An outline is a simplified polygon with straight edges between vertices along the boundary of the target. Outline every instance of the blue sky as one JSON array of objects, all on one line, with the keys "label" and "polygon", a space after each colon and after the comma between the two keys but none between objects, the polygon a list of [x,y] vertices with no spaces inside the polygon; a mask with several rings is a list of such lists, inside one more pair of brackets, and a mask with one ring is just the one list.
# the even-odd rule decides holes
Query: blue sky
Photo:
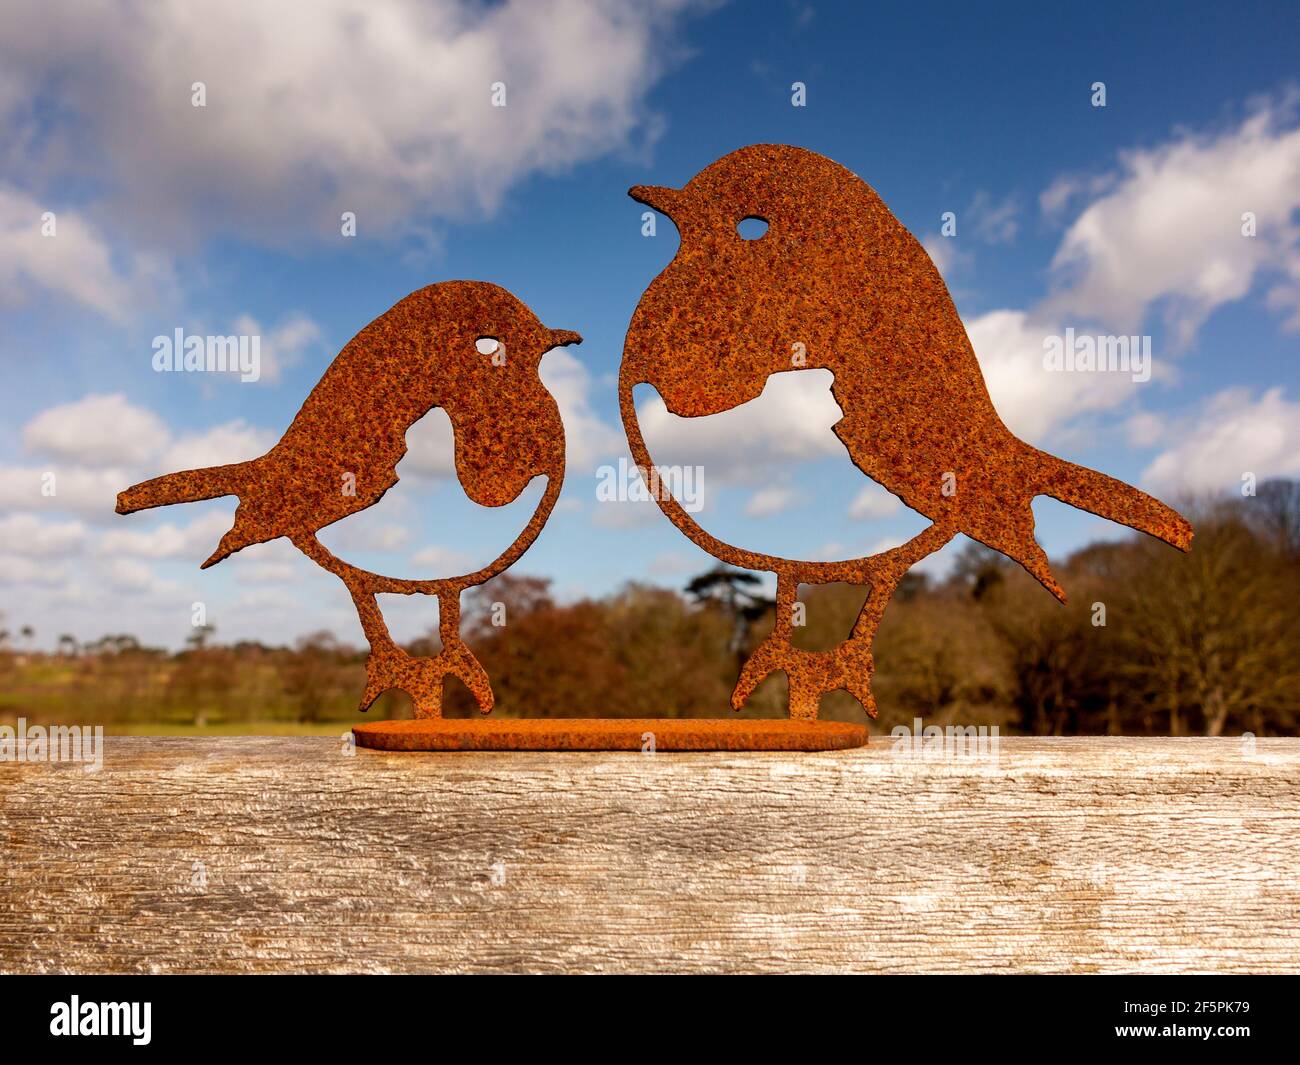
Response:
[{"label": "blue sky", "polygon": [[[34,626],[38,645],[126,630],[174,647],[188,635],[193,602],[204,602],[221,638],[284,641],[321,627],[358,642],[360,631],[339,583],[280,543],[253,548],[200,573],[235,505],[232,499],[119,518],[112,495],[140,478],[191,465],[251,458],[276,440],[334,354],[355,332],[413,289],[454,277],[492,280],[515,292],[550,326],[579,329],[586,343],[548,355],[542,367],[569,424],[570,466],[561,508],[517,570],[552,578],[561,597],[604,593],[633,578],[678,586],[711,563],[650,505],[597,503],[597,470],[625,454],[613,390],[624,333],[640,293],[673,256],[677,232],[662,216],[648,238],[630,184],[680,185],[717,157],[751,142],[787,142],[820,151],[860,174],[931,251],[954,294],[1004,421],[1030,442],[1150,489],[1170,501],[1240,490],[1241,474],[1300,476],[1300,409],[1295,370],[1300,321],[1300,16],[1294,4],[1003,6],[900,4],[368,4],[337,0],[310,7],[234,3],[177,10],[109,6],[73,17],[59,5],[10,3],[0,47],[0,354],[9,384],[0,395],[0,627]],[[853,557],[899,540],[925,524],[865,481],[830,434],[829,377],[782,374],[755,405],[710,424],[669,425],[646,395],[646,430],[657,456],[704,466],[707,528],[735,542],[799,557]],[[323,534],[340,554],[388,572],[439,576],[491,558],[525,520],[540,486],[499,512],[474,507],[447,474],[451,448],[436,413],[419,426],[390,498]],[[258,333],[268,362],[258,383],[153,372],[151,340],[181,327],[192,333]],[[1152,337],[1154,376],[1047,374],[1041,366],[1043,337],[1066,329]],[[1127,530],[1040,499],[1038,537],[1052,557]],[[397,635],[415,635],[437,615],[426,601],[384,602]],[[357,236],[340,235],[341,211],[357,212]],[[490,84],[506,84],[506,107],[491,107]],[[791,106],[793,82],[805,83],[807,106]],[[192,107],[193,82],[205,83],[206,107]],[[947,211],[957,215],[956,236],[939,233]],[[42,236],[42,213],[55,212],[56,234]],[[1242,236],[1243,212],[1256,215],[1256,236]],[[1091,105],[1096,81],[1105,82],[1106,107]],[[41,494],[42,475],[54,472],[57,492]],[[953,550],[926,563],[940,574]]]}]

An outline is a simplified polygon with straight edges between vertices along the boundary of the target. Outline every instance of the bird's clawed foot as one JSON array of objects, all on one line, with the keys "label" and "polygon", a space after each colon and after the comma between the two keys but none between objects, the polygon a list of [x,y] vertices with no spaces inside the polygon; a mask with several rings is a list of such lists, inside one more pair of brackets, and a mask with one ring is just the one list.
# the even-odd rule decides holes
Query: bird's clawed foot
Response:
[{"label": "bird's clawed foot", "polygon": [[361,699],[360,709],[364,711],[384,692],[396,688],[406,692],[413,701],[415,718],[441,717],[443,682],[447,675],[457,676],[473,694],[482,713],[490,712],[494,704],[494,698],[487,672],[466,645],[457,637],[446,642],[443,650],[433,658],[412,656],[394,644],[372,650],[367,660],[367,684]]},{"label": "bird's clawed foot", "polygon": [[871,685],[874,663],[871,647],[885,604],[892,593],[894,582],[879,580],[873,584],[849,638],[831,651],[812,651],[793,646],[793,622],[799,580],[792,574],[778,574],[776,618],[772,633],[763,641],[746,662],[732,694],[732,708],[739,711],[758,685],[771,673],[781,671],[787,675],[789,688],[788,707],[791,718],[813,720],[817,719],[821,697],[830,691],[845,689],[861,703],[870,717],[878,716]]},{"label": "bird's clawed foot", "polygon": [[340,576],[351,595],[370,649],[366,664],[367,680],[359,705],[359,711],[365,712],[382,693],[394,689],[405,691],[413,700],[415,718],[441,717],[443,681],[447,675],[456,676],[469,688],[483,714],[489,713],[494,706],[494,696],[486,670],[459,636],[461,585],[450,585],[436,592],[439,603],[439,633],[443,649],[433,657],[412,656],[394,642],[379,609],[373,584],[384,580],[336,561],[313,537],[295,539],[295,544],[311,558]]},{"label": "bird's clawed foot", "polygon": [[877,711],[869,680],[875,667],[868,640],[851,638],[831,651],[810,651],[794,647],[786,634],[774,632],[758,647],[745,664],[731,698],[733,709],[739,711],[761,681],[773,672],[784,671],[789,681],[789,713],[792,718],[813,720],[817,718],[821,696],[828,692],[843,688],[860,701],[870,716],[876,717]]}]

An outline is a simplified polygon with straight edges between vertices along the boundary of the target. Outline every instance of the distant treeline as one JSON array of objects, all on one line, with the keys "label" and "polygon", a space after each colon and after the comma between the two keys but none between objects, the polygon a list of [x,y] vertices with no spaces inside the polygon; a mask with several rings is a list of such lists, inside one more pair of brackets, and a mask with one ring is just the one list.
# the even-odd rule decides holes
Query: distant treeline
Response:
[{"label": "distant treeline", "polygon": [[[1185,555],[1146,537],[1089,546],[1053,566],[1071,601],[1062,607],[1017,565],[978,545],[969,545],[948,578],[938,584],[915,572],[904,578],[875,641],[875,687],[883,730],[919,717],[930,723],[997,724],[1008,734],[1296,735],[1300,725],[1300,484],[1276,480],[1261,486],[1258,496],[1198,508],[1193,550]],[[772,626],[772,606],[754,575],[720,567],[696,578],[683,591],[633,584],[605,598],[556,603],[543,579],[506,575],[465,595],[462,632],[493,678],[498,714],[510,716],[725,716],[740,663]],[[84,648],[64,637],[58,654],[33,654],[11,639],[0,657],[0,718],[207,725],[247,721],[356,722],[366,653],[319,632],[288,648],[218,643],[212,630],[200,630],[179,654],[143,647],[129,635],[110,636]],[[847,635],[865,596],[863,588],[835,585],[803,588],[808,620],[795,642],[811,649],[832,647]],[[745,713],[769,718],[785,713],[785,680],[778,674],[758,689]],[[844,692],[824,699],[822,717],[855,720],[863,712]],[[444,706],[448,717],[476,714],[469,692],[450,680]],[[410,716],[406,697],[390,692],[370,713],[371,717]],[[437,653],[436,633],[407,647],[413,653]]]}]

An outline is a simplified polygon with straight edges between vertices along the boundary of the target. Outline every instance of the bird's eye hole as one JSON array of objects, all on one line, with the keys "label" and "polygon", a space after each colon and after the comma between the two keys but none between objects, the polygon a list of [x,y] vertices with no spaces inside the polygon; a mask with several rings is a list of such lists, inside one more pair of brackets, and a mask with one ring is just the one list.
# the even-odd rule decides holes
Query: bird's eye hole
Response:
[{"label": "bird's eye hole", "polygon": [[476,349],[480,354],[490,356],[496,353],[500,347],[500,343],[497,338],[490,336],[482,336],[477,339],[475,343]]},{"label": "bird's eye hole", "polygon": [[769,223],[759,216],[751,215],[743,218],[737,223],[737,231],[740,237],[745,240],[757,240],[763,237],[769,229]]}]

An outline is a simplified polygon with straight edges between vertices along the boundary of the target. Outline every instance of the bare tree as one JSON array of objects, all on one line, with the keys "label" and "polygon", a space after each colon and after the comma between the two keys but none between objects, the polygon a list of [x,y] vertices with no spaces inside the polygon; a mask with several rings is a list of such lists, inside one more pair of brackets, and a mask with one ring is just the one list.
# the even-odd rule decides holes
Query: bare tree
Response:
[{"label": "bare tree", "polygon": [[1300,481],[1282,479],[1272,479],[1261,485],[1255,498],[1245,501],[1244,510],[1265,536],[1284,554],[1292,558],[1300,557]]},{"label": "bare tree", "polygon": [[1195,548],[1181,559],[1142,543],[1134,551],[1130,579],[1117,585],[1111,618],[1121,624],[1124,672],[1151,707],[1164,707],[1171,735],[1183,734],[1198,725],[1206,734],[1218,736],[1231,728],[1264,732],[1268,715],[1283,721],[1295,713],[1300,674],[1293,651],[1300,633],[1295,603],[1300,590],[1295,567],[1264,543],[1233,513],[1222,508],[1198,521]]},{"label": "bare tree", "polygon": [[731,623],[731,637],[729,648],[736,657],[738,669],[742,668],[752,649],[752,633],[754,624],[775,608],[775,600],[760,593],[761,579],[755,574],[720,563],[708,571],[693,578],[686,587],[685,592],[695,602],[719,607]]}]

